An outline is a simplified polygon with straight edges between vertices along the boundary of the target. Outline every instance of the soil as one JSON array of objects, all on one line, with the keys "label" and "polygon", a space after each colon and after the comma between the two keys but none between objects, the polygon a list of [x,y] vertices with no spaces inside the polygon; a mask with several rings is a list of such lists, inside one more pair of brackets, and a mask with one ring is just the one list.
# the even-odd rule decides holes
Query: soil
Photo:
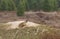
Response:
[{"label": "soil", "polygon": [[20,17],[17,16],[15,11],[3,11],[5,12],[0,12],[0,23],[12,21],[25,20],[31,21],[36,23],[43,24],[50,25],[54,27],[60,28],[60,13],[56,12],[30,12],[32,11],[28,12],[25,12],[24,16],[18,16]]},{"label": "soil", "polygon": [[27,15],[29,16],[26,16],[30,19],[27,20],[31,21],[42,24],[49,25],[53,27],[60,28],[60,13],[58,12],[30,12],[32,13]]}]

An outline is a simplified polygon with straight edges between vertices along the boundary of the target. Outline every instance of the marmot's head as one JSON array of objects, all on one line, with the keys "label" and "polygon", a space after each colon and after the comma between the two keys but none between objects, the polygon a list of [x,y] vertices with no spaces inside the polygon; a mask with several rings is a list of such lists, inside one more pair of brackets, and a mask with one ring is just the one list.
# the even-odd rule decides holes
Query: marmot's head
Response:
[{"label": "marmot's head", "polygon": [[27,22],[29,21],[27,20],[19,24],[19,29],[21,27],[25,27]]}]

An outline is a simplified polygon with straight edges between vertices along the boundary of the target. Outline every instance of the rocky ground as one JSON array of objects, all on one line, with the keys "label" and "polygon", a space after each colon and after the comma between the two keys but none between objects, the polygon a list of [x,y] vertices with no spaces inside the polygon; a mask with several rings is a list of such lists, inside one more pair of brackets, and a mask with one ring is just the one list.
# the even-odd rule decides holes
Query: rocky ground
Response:
[{"label": "rocky ground", "polygon": [[32,14],[28,14],[28,16],[27,16],[29,21],[32,21],[38,23],[50,25],[57,28],[60,28],[60,13],[56,12],[36,12]]},{"label": "rocky ground", "polygon": [[[27,19],[28,21],[32,21],[32,22],[38,23],[42,25],[39,25],[38,27],[25,27],[26,28],[12,29],[12,30],[5,30],[5,29],[1,29],[1,28],[3,28],[3,27],[0,27],[0,39],[60,39],[60,29],[59,28],[60,27],[60,14],[56,12],[27,12],[24,14],[24,16],[21,16],[19,17],[16,14],[15,12],[13,13],[13,12],[4,12],[4,13],[3,12],[0,12],[0,22],[1,23],[0,26],[3,26],[3,25],[6,26],[6,25],[3,24],[3,25],[2,25],[2,22],[9,22],[10,21],[26,20]],[[52,27],[49,26],[47,25],[51,25]],[[6,28],[5,26],[4,28]],[[55,29],[54,27],[56,27]],[[46,24],[44,25],[44,24]],[[14,23],[15,23],[15,22]],[[58,29],[57,29],[58,28]]]},{"label": "rocky ground", "polygon": [[59,29],[60,25],[60,13],[54,12],[37,12],[39,11],[35,12],[31,12],[33,11],[27,12],[26,11],[24,16],[19,16],[19,18],[16,14],[16,12],[12,11],[11,12],[7,11],[9,12],[6,11],[4,12],[0,12],[0,23],[4,22],[15,21],[24,20],[28,19],[26,20],[31,21],[37,23],[45,24],[46,26],[46,24],[49,25],[56,27],[58,27]]}]

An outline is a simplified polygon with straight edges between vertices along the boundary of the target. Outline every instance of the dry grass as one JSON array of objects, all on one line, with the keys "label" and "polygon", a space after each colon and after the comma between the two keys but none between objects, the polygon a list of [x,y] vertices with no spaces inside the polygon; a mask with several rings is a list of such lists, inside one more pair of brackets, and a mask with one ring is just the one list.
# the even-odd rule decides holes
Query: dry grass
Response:
[{"label": "dry grass", "polygon": [[[29,27],[17,29],[13,30],[9,30],[7,31],[3,29],[0,29],[0,39],[60,39],[60,29],[58,29],[46,26],[47,25],[41,25],[38,27],[31,27],[27,28]],[[0,25],[2,25],[1,23]],[[1,26],[0,28],[2,28]],[[5,26],[5,25],[4,24],[4,26]]]}]

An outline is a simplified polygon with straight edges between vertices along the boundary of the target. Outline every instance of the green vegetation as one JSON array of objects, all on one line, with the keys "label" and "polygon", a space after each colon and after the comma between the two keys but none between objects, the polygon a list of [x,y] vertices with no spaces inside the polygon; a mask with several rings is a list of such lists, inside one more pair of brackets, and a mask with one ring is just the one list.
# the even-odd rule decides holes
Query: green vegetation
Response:
[{"label": "green vegetation", "polygon": [[24,13],[24,11],[30,11],[30,10],[34,11],[38,11],[42,10],[47,11],[56,11],[58,8],[57,9],[58,5],[58,1],[56,0],[0,0],[0,11],[16,11],[18,16],[22,16]]},{"label": "green vegetation", "polygon": [[20,0],[20,1],[17,7],[17,14],[18,16],[22,16],[23,15],[26,8],[25,9],[26,5],[25,7],[26,1],[27,0]]}]

